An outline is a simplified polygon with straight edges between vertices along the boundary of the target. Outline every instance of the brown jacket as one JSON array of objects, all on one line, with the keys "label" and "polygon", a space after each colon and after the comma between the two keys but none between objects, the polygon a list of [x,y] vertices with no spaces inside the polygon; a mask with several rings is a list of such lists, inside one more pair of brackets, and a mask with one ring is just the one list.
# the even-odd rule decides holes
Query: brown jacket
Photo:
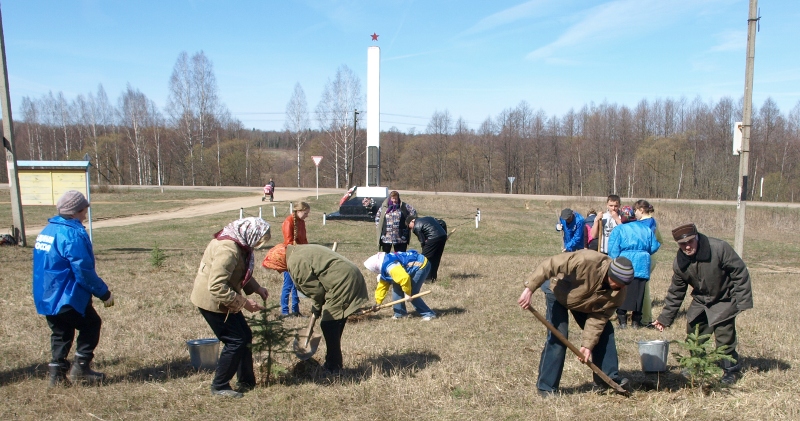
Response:
[{"label": "brown jacket", "polygon": [[585,249],[574,252],[561,254],[548,258],[541,262],[525,285],[529,290],[534,291],[546,281],[551,278],[550,287],[558,302],[570,310],[587,314],[587,319],[583,330],[581,346],[591,350],[596,345],[607,322],[624,300],[625,296],[625,289],[614,291],[605,282],[612,259],[605,255],[595,251]]},{"label": "brown jacket", "polygon": [[360,308],[370,305],[366,283],[360,270],[356,265],[337,253],[324,246],[310,244],[308,245],[290,245],[286,247],[286,256],[287,268],[298,290],[310,298],[314,302],[313,309],[316,313],[321,313],[321,321],[344,319]]},{"label": "brown jacket", "polygon": [[194,283],[191,300],[194,305],[205,310],[218,313],[237,312],[241,311],[246,301],[245,295],[253,293],[261,287],[252,277],[243,289],[241,285],[247,269],[245,265],[247,255],[236,243],[230,240],[219,240],[213,239],[208,245],[201,260]]}]

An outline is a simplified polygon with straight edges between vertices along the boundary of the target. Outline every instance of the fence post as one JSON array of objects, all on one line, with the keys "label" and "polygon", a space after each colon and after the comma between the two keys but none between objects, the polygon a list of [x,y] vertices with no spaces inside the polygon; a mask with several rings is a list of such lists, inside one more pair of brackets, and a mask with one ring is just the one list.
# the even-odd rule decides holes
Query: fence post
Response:
[{"label": "fence post", "polygon": [[239,220],[240,219],[244,218],[243,217],[243,208],[240,208]]},{"label": "fence post", "polygon": [[323,213],[323,225],[326,225],[326,215],[327,214]]},{"label": "fence post", "polygon": [[262,216],[262,208],[263,207],[259,206],[259,218],[262,219],[263,219]]},{"label": "fence post", "polygon": [[272,209],[273,217],[276,217],[276,209],[274,205],[273,204]]}]

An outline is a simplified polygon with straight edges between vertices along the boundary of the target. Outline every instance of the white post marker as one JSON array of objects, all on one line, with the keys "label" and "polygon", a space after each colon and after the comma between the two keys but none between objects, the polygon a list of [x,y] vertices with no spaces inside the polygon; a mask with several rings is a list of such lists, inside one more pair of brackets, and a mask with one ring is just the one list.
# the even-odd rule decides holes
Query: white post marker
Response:
[{"label": "white post marker", "polygon": [[314,161],[316,169],[316,197],[318,200],[319,194],[319,182],[318,171],[319,165],[321,161],[323,158],[323,156],[312,156],[312,160]]},{"label": "white post marker", "polygon": [[240,219],[244,218],[243,217],[243,208],[240,208],[239,220]]},{"label": "white post marker", "polygon": [[510,183],[510,187],[509,194],[513,194],[513,182],[515,181],[515,177],[513,176],[509,176],[508,179]]},{"label": "white post marker", "polygon": [[262,207],[259,207],[259,218],[262,219],[263,219],[262,216]]},{"label": "white post marker", "polygon": [[273,204],[272,209],[273,217],[276,217],[276,209],[274,205]]}]

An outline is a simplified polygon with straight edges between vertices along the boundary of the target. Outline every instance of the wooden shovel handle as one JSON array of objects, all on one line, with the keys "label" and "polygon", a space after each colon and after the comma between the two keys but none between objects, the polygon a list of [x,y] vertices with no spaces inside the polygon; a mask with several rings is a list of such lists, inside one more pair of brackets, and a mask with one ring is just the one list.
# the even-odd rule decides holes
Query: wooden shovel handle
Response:
[{"label": "wooden shovel handle", "polygon": [[412,296],[408,299],[404,298],[387,303],[379,305],[373,308],[365,308],[353,314],[356,315],[361,315],[372,312],[377,311],[384,308],[390,307],[401,302],[410,301],[417,298],[431,293],[431,289],[427,291],[421,292],[417,294]]},{"label": "wooden shovel handle", "polygon": [[317,318],[315,313],[313,311],[311,316],[309,324],[307,328],[307,332],[308,332],[303,348],[307,348],[313,333],[313,329]]},{"label": "wooden shovel handle", "polygon": [[[558,339],[566,346],[577,356],[582,360],[584,357],[579,348],[574,345],[558,330],[540,313],[531,306],[529,304],[528,308],[541,323]],[[609,377],[598,367],[592,361],[587,361],[586,364],[611,387],[620,394],[628,395],[628,391],[623,388]]]}]

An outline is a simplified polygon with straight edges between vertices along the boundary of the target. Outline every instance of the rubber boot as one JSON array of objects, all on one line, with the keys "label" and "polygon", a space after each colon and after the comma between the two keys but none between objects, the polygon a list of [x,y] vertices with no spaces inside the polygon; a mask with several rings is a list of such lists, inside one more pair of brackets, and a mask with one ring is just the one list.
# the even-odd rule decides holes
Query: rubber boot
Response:
[{"label": "rubber boot", "polygon": [[67,374],[69,371],[70,366],[69,363],[54,363],[50,362],[48,366],[49,372],[49,387],[56,387],[67,382]]},{"label": "rubber boot", "polygon": [[105,378],[104,373],[96,372],[90,369],[91,360],[77,359],[73,365],[69,373],[69,380],[74,383],[98,384],[103,382]]},{"label": "rubber boot", "polygon": [[732,385],[736,383],[738,379],[737,375],[741,370],[741,365],[737,363],[735,364],[729,361],[723,361],[722,364],[723,371],[723,375],[720,381],[726,385]]},{"label": "rubber boot", "polygon": [[619,325],[619,329],[622,330],[627,328],[627,314],[625,313],[617,313]]},{"label": "rubber boot", "polygon": [[642,313],[639,313],[633,312],[631,316],[631,327],[634,329],[638,329],[642,327],[641,321],[642,317]]}]

